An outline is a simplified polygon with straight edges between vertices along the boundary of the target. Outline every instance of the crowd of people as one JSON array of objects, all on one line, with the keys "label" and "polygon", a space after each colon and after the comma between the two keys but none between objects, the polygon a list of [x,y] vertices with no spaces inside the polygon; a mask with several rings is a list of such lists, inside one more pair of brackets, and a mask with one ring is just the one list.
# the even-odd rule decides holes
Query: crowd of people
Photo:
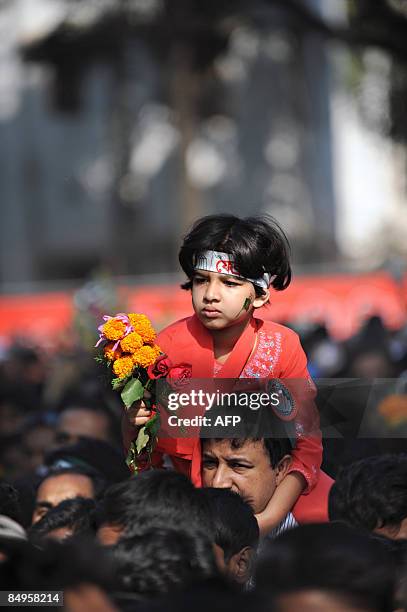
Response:
[{"label": "crowd of people", "polygon": [[[335,379],[335,394],[323,384],[316,399],[323,435],[322,470],[317,464],[320,437],[308,449],[297,429],[290,436],[288,427],[276,437],[206,437],[202,435],[190,452],[186,444],[171,458],[164,445],[160,465],[133,475],[126,465],[122,433],[124,410],[119,397],[89,352],[68,345],[51,355],[21,343],[8,347],[0,364],[0,591],[64,592],[64,606],[71,611],[162,610],[203,610],[210,606],[226,610],[389,612],[407,609],[407,456],[403,428],[407,419],[406,401],[407,337],[404,330],[391,334],[375,317],[353,338],[342,344],[332,340],[324,327],[303,331],[302,344],[308,357],[308,371],[315,380]],[[195,313],[212,329],[222,316],[207,303],[227,304],[230,286],[218,287],[224,276],[203,262],[186,274],[191,279]],[[263,277],[239,276],[231,270],[233,295],[255,286],[255,292],[239,306],[239,321],[249,321],[252,303],[261,302]],[[349,381],[371,381],[380,379],[391,381],[391,398],[378,394],[377,405],[365,402],[358,386],[349,385]],[[215,374],[232,359],[222,345],[215,350]],[[299,344],[295,344],[297,371],[306,371],[305,356]],[[367,410],[376,414],[367,426],[368,436],[358,435]],[[133,420],[150,418],[139,404]],[[377,437],[377,424],[388,427],[389,436]],[[288,328],[285,334],[293,346],[297,339]],[[192,343],[185,344],[193,362]],[[190,473],[199,465],[195,483]],[[130,425],[125,415],[124,437]],[[202,331],[197,326],[191,341]],[[62,600],[52,600],[57,610]],[[248,332],[244,324],[239,338]],[[160,338],[168,343],[171,334]],[[200,312],[200,298],[206,307]],[[197,349],[197,363],[203,366]]]},{"label": "crowd of people", "polygon": [[[178,609],[191,604],[197,607],[212,604],[226,608],[277,610],[403,610],[406,605],[405,589],[407,541],[407,454],[402,453],[404,439],[368,440],[342,440],[343,455],[332,454],[325,467],[336,480],[329,494],[329,519],[328,523],[304,524],[286,521],[283,528],[261,537],[254,513],[264,506],[264,497],[271,494],[260,471],[260,479],[237,474],[243,484],[232,487],[216,469],[221,457],[235,454],[232,440],[203,440],[203,470],[208,472],[208,486],[195,489],[187,477],[170,469],[149,470],[131,478],[125,462],[120,433],[121,406],[118,395],[112,392],[90,356],[79,352],[45,356],[32,348],[12,346],[1,364],[1,443],[0,526],[1,590],[65,590],[65,605],[74,610]],[[255,469],[275,469],[291,450],[284,440],[247,440],[239,445],[240,460],[255,463]],[[352,360],[347,360],[349,371],[368,360],[370,344],[363,350],[364,339],[372,335],[364,331],[347,346],[359,346]],[[391,360],[391,351],[375,352],[402,380],[403,364]],[[325,334],[321,341],[340,353],[349,347],[337,345]],[[321,348],[314,338],[305,338],[303,344],[311,343],[316,354]],[[382,329],[388,348],[394,339]],[[323,368],[323,363],[314,364],[311,358],[310,367]]]}]

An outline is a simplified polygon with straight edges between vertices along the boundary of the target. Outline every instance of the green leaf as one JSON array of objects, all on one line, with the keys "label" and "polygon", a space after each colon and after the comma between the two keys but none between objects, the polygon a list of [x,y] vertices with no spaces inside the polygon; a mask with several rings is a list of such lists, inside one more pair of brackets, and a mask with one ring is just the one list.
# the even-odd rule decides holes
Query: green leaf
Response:
[{"label": "green leaf", "polygon": [[150,438],[149,434],[146,433],[145,428],[146,427],[143,427],[139,430],[138,435],[136,441],[136,445],[137,453],[140,454],[142,450],[144,450],[146,447],[148,443]]},{"label": "green leaf", "polygon": [[143,398],[144,388],[140,381],[137,379],[131,378],[127,383],[121,393],[121,397],[126,408],[130,408],[133,403]]},{"label": "green leaf", "polygon": [[159,417],[157,412],[145,425],[146,430],[152,438],[155,438],[159,430],[160,426],[160,422]]},{"label": "green leaf", "polygon": [[129,377],[124,377],[126,378],[116,378],[112,379],[112,386],[113,390],[117,390],[120,389],[125,386],[125,385],[129,379]]}]

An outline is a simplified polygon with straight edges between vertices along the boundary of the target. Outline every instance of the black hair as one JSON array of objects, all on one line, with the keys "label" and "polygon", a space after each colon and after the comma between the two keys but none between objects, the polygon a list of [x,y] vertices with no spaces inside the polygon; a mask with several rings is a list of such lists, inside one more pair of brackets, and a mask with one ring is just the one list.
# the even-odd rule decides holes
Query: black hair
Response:
[{"label": "black hair", "polygon": [[210,533],[212,528],[208,509],[202,502],[197,491],[187,477],[175,471],[157,470],[148,470],[127,481],[109,487],[104,495],[102,515],[100,522],[122,527],[124,531],[124,537],[129,537],[139,531],[141,524],[146,528],[177,527],[182,525],[185,529],[200,530]]},{"label": "black hair", "polygon": [[[6,561],[2,562],[0,576],[0,590],[53,590],[57,591],[76,587],[82,584],[88,584],[97,585],[104,590],[115,588],[111,561],[105,551],[91,541],[87,541],[86,546],[75,540],[62,544],[49,539],[45,541],[41,549],[30,542],[26,542],[16,550],[9,555]],[[61,610],[60,606],[55,605],[55,610]]]},{"label": "black hair", "polygon": [[12,519],[18,523],[22,523],[22,519],[19,495],[18,491],[10,484],[4,481],[0,481],[0,515],[4,515]]},{"label": "black hair", "polygon": [[329,495],[329,515],[331,520],[340,520],[354,526],[371,531],[386,526],[398,528],[403,520],[407,517],[407,453],[400,454],[389,454],[364,458],[341,469],[338,474]]},{"label": "black hair", "polygon": [[200,489],[200,493],[209,505],[214,533],[214,541],[224,552],[225,561],[227,562],[237,553],[246,547],[257,548],[259,540],[259,529],[257,521],[249,504],[242,499],[238,494],[230,490],[214,488]]},{"label": "black hair", "polygon": [[[291,282],[291,268],[289,259],[290,249],[287,237],[279,225],[271,216],[257,216],[241,218],[229,214],[209,215],[198,219],[184,238],[179,254],[179,261],[182,268],[189,280],[180,287],[184,289],[191,289],[195,265],[198,257],[203,251],[214,250],[230,254],[234,261],[234,266],[242,277],[249,278],[261,278],[265,272],[275,276],[270,286],[277,290],[285,290]],[[256,296],[264,295],[264,289],[255,285]]]},{"label": "black hair", "polygon": [[203,581],[217,574],[216,566],[210,540],[198,531],[194,533],[177,528],[151,528],[146,530],[141,526],[140,532],[130,538],[121,539],[111,550],[112,556],[116,563],[116,575],[122,589],[148,597],[152,597],[176,591],[198,582]]},{"label": "black hair", "polygon": [[60,528],[67,527],[71,528],[73,536],[95,535],[96,531],[96,505],[94,500],[81,497],[76,497],[71,499],[66,499],[50,510],[37,522],[31,527],[28,533],[33,540],[37,540],[45,537],[52,531]]},{"label": "black hair", "polygon": [[318,589],[339,597],[376,612],[390,612],[393,608],[394,582],[394,564],[390,553],[382,543],[347,525],[339,523],[307,524],[287,531],[271,542],[266,541],[256,572],[256,585],[259,590],[268,593],[272,597],[291,592]]}]

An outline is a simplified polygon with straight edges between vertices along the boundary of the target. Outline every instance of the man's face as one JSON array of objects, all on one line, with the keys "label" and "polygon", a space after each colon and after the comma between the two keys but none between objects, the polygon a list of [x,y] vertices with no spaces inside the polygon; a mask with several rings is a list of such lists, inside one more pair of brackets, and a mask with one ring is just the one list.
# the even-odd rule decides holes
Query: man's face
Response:
[{"label": "man's face", "polygon": [[203,325],[210,330],[220,330],[245,321],[250,317],[254,306],[259,307],[269,298],[256,298],[253,283],[233,276],[200,270],[196,271],[192,280],[192,300],[195,313]]},{"label": "man's face", "polygon": [[109,429],[109,421],[106,415],[101,412],[99,412],[85,408],[71,408],[63,411],[60,416],[57,424],[56,435],[56,441],[65,444],[73,444],[78,442],[79,438],[83,436],[110,442]]},{"label": "man's face", "polygon": [[32,522],[33,524],[37,522],[46,514],[48,510],[56,506],[61,502],[67,499],[71,499],[79,496],[86,498],[94,498],[95,493],[92,481],[88,476],[80,474],[63,474],[55,476],[51,476],[45,479],[38,488]]},{"label": "man's face", "polygon": [[204,487],[225,488],[236,492],[251,505],[254,513],[259,513],[264,510],[290,465],[291,458],[288,454],[281,460],[276,468],[271,467],[269,454],[262,441],[254,441],[248,440],[243,443],[241,447],[236,449],[231,446],[231,440],[227,439],[221,440],[208,439],[203,441],[203,451],[202,474]]}]

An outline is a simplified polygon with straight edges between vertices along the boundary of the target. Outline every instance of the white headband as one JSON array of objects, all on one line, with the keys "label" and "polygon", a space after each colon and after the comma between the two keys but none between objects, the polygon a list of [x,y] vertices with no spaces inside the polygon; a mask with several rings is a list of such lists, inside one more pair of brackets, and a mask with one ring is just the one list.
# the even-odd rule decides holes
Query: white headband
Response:
[{"label": "white headband", "polygon": [[202,270],[235,276],[248,281],[266,290],[274,279],[275,277],[266,272],[260,278],[256,279],[243,277],[234,269],[234,261],[229,254],[215,251],[203,251],[198,257],[194,269],[197,270]]}]

